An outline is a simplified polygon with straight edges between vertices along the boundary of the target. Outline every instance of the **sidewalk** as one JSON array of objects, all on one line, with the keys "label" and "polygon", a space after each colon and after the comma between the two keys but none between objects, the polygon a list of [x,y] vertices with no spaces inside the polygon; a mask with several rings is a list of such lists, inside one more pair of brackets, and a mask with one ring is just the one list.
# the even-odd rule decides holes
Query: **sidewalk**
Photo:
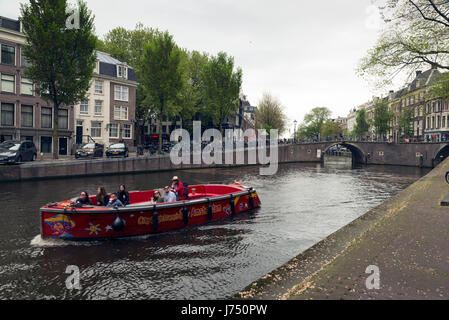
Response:
[{"label": "sidewalk", "polygon": [[[247,288],[244,292],[238,294],[233,298],[266,299],[331,299],[335,300],[346,299],[350,300],[385,299],[447,299],[449,295],[449,208],[439,205],[449,191],[444,175],[449,169],[449,159],[423,178],[396,196],[331,236],[317,245]],[[380,271],[380,289],[367,290],[366,281],[371,274],[366,273],[367,266],[376,265]]]}]

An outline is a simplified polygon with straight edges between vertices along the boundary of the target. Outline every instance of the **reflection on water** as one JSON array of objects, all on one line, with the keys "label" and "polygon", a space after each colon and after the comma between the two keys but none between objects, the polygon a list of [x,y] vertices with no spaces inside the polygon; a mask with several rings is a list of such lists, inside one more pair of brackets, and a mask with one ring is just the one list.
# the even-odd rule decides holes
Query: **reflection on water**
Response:
[{"label": "reflection on water", "polygon": [[[414,168],[390,167],[330,168],[317,165],[291,164],[281,166],[277,175],[272,177],[258,176],[259,168],[188,170],[175,173],[185,181],[192,184],[214,181],[232,182],[236,179],[256,188],[262,201],[262,208],[252,213],[198,227],[189,228],[163,234],[100,242],[73,243],[55,240],[40,240],[39,208],[46,203],[76,197],[81,189],[93,193],[100,184],[109,192],[113,192],[121,184],[126,184],[129,190],[147,190],[166,185],[174,174],[169,172],[150,174],[19,183],[0,184],[3,202],[0,217],[0,299],[32,299],[36,298],[79,299],[213,299],[229,297],[263,275],[276,268],[406,187],[428,171]],[[65,289],[66,268],[69,264],[80,267],[82,291],[70,291]]]}]

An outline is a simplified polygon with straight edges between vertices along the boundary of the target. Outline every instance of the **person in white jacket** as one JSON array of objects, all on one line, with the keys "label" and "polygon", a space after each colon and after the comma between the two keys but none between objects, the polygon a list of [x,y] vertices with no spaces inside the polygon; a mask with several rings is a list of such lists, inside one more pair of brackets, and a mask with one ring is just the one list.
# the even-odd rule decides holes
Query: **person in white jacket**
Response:
[{"label": "person in white jacket", "polygon": [[173,188],[169,188],[167,185],[164,189],[165,194],[164,195],[164,202],[167,203],[171,202],[175,202],[177,201],[177,197],[175,191],[174,192]]}]

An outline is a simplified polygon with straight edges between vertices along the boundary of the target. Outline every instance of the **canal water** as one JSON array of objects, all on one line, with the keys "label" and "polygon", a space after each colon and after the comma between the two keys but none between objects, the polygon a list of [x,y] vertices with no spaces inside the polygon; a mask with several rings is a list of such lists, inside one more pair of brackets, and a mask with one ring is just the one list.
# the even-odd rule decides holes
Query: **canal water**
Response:
[{"label": "canal water", "polygon": [[[120,184],[126,184],[129,190],[145,190],[167,185],[173,176],[170,172],[61,180],[0,184],[1,203],[0,210],[0,299],[223,299],[231,296],[262,276],[285,263],[289,260],[405,188],[429,171],[415,168],[384,166],[364,167],[353,169],[300,164],[280,165],[277,176],[258,176],[259,168],[246,168],[191,170],[175,172],[181,179],[191,184],[214,182],[228,183],[238,180],[257,189],[263,207],[252,213],[202,226],[157,235],[99,242],[70,243],[57,240],[42,240],[39,235],[39,208],[44,204],[77,196],[82,189],[93,194],[99,185],[114,193]],[[81,290],[66,290],[66,268],[73,265],[79,267]]]}]

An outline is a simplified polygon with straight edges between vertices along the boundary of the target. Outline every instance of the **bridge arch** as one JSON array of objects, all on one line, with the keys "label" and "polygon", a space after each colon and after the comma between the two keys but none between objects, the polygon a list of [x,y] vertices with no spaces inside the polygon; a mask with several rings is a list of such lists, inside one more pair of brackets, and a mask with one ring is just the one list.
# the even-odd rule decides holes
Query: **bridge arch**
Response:
[{"label": "bridge arch", "polygon": [[449,144],[448,144],[441,146],[437,151],[434,158],[433,159],[433,165],[436,166],[440,164],[442,162],[447,158],[449,157]]},{"label": "bridge arch", "polygon": [[321,160],[324,161],[324,157],[327,151],[333,147],[337,146],[341,146],[347,148],[352,153],[353,157],[353,163],[365,163],[366,159],[366,157],[365,153],[360,147],[355,144],[346,142],[336,142],[331,144],[323,151]]}]

